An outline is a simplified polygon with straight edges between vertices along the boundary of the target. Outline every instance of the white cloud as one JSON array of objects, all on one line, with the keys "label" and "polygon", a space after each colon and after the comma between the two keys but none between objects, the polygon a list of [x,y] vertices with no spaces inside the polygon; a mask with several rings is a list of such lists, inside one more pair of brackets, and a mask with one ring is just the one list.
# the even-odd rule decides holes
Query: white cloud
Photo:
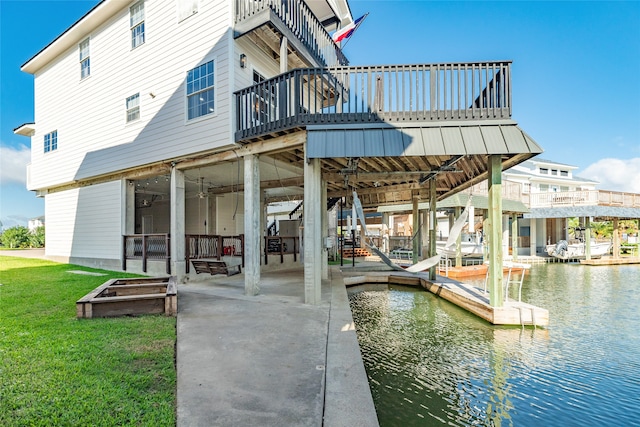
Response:
[{"label": "white cloud", "polygon": [[595,180],[600,182],[598,188],[604,190],[627,192],[640,193],[640,157],[628,159],[620,159],[608,158],[602,159],[584,169],[579,175],[585,178]]},{"label": "white cloud", "polygon": [[17,147],[0,146],[0,182],[4,183],[15,182],[23,184],[26,184],[26,165],[30,162],[31,154],[31,149],[23,145],[22,145]]}]

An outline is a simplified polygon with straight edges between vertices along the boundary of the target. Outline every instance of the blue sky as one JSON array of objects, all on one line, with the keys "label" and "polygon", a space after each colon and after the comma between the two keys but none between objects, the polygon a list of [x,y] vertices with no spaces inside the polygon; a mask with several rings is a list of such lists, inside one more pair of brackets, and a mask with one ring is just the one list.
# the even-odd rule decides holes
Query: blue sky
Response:
[{"label": "blue sky", "polygon": [[[354,17],[371,13],[344,48],[352,65],[398,64],[500,60],[513,60],[513,119],[546,150],[542,158],[579,166],[578,175],[601,181],[601,189],[640,192],[640,1],[595,2],[483,1],[462,2],[440,1],[391,1],[351,0],[350,5]],[[14,128],[33,119],[33,77],[20,71],[20,66],[92,8],[98,1],[0,1],[0,219],[5,227],[26,223],[27,219],[44,214],[44,202],[25,189],[25,166],[29,161],[29,138],[12,134]]]}]

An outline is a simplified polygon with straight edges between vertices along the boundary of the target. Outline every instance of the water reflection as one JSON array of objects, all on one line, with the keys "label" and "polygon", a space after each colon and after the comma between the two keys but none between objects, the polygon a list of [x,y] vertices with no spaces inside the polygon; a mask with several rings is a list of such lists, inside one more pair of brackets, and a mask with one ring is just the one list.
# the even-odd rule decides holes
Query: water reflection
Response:
[{"label": "water reflection", "polygon": [[411,288],[393,287],[386,291],[351,292],[350,300],[359,340],[381,426],[441,425],[466,426],[610,425],[614,413],[617,425],[632,425],[640,416],[637,398],[640,393],[640,348],[637,286],[640,268],[608,270],[565,265],[534,266],[523,287],[523,300],[550,309],[551,326],[547,329],[495,327],[457,307],[428,293]]}]

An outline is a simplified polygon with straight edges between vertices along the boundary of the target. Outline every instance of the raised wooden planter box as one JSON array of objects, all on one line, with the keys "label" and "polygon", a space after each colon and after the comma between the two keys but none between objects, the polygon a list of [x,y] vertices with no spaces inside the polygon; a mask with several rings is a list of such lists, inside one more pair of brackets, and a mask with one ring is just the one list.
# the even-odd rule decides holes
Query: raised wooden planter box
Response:
[{"label": "raised wooden planter box", "polygon": [[76,302],[77,318],[110,317],[115,317],[129,315],[154,314],[164,314],[168,316],[177,316],[177,289],[175,276],[170,277],[111,279],[92,291]]}]

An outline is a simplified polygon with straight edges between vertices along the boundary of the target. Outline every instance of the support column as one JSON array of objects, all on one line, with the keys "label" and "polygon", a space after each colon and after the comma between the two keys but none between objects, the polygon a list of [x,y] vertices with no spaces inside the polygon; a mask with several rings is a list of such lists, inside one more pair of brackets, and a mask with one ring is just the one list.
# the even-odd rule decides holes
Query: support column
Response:
[{"label": "support column", "polygon": [[[456,241],[456,251],[455,266],[458,267],[462,267],[462,233],[460,233],[457,238]],[[454,213],[456,220],[460,217],[461,213],[461,207],[456,205],[455,209],[455,213]]]},{"label": "support column", "polygon": [[[428,257],[432,257],[436,255],[436,226],[437,222],[436,217],[436,196],[437,198],[436,189],[436,182],[435,178],[429,181],[429,227],[430,225],[429,234],[429,252]],[[429,280],[434,281],[436,280],[436,266],[434,266],[429,269]]]},{"label": "support column", "polygon": [[381,229],[382,233],[382,253],[388,254],[390,250],[389,247],[389,213],[382,213],[382,225]]},{"label": "support column", "polygon": [[518,216],[514,213],[512,216],[511,232],[512,244],[511,242],[512,250],[512,257],[513,261],[517,261],[518,257]]},{"label": "support column", "polygon": [[171,274],[176,277],[178,284],[182,282],[186,275],[185,254],[185,185],[184,172],[172,165],[170,183],[171,187],[170,196],[170,243],[171,265]]},{"label": "support column", "polygon": [[502,307],[504,302],[503,291],[503,256],[501,232],[502,214],[501,181],[501,155],[491,155],[488,160],[488,221],[489,234],[486,236],[489,240],[489,253],[490,261],[489,268],[488,287],[490,291],[490,305],[494,307]]},{"label": "support column", "polygon": [[420,219],[418,205],[419,207],[419,194],[415,189],[412,193],[412,221],[413,225],[412,256],[412,261],[414,264],[418,262],[420,254],[421,243],[420,234]]},{"label": "support column", "polygon": [[614,217],[613,222],[613,258],[617,260],[620,256],[620,240],[619,223],[619,219]]},{"label": "support column", "polygon": [[244,155],[244,210],[245,258],[245,295],[256,296],[259,292],[261,253],[261,228],[260,226],[262,214],[260,203],[260,179],[259,160],[257,155]]},{"label": "support column", "polygon": [[534,218],[530,218],[530,256],[536,256],[537,254],[537,224],[538,220]]},{"label": "support column", "polygon": [[280,73],[282,74],[287,72],[288,70],[288,40],[286,37],[282,37],[280,45]]},{"label": "support column", "polygon": [[502,250],[503,256],[508,256],[509,252],[509,215],[507,214],[503,214],[502,217]]},{"label": "support column", "polygon": [[304,164],[304,216],[303,214],[304,228],[303,236],[304,244],[304,277],[305,303],[315,305],[321,303],[321,263],[317,261],[321,259],[321,210],[318,202],[321,198],[321,171],[319,159],[307,159]]},{"label": "support column", "polygon": [[585,259],[587,260],[591,260],[591,230],[590,217],[585,217],[585,224],[584,222],[585,228],[584,234],[585,244]]},{"label": "support column", "polygon": [[424,209],[420,211],[421,225],[421,252],[422,258],[427,258],[428,252],[428,246],[429,236],[428,238],[429,230],[429,211]]},{"label": "support column", "polygon": [[135,234],[135,186],[133,181],[123,180],[122,183],[123,200],[122,219],[122,234],[126,235]]},{"label": "support column", "polygon": [[321,211],[321,246],[322,254],[321,277],[324,280],[329,280],[328,254],[328,249],[325,243],[329,235],[327,203],[327,182],[323,179],[321,179],[321,197],[320,201]]}]

